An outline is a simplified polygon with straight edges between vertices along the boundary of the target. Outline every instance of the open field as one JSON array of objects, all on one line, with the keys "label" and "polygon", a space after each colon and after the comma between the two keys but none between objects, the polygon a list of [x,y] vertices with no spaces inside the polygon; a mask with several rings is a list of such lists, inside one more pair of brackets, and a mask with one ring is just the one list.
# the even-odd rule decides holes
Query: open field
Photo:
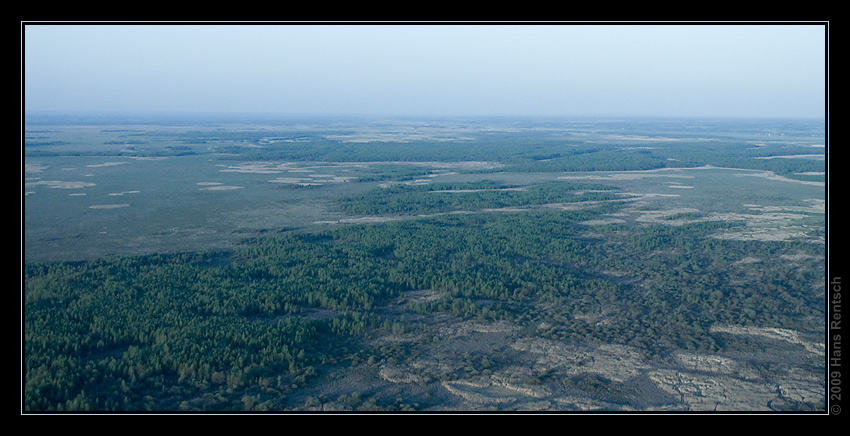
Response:
[{"label": "open field", "polygon": [[[358,178],[375,167],[376,163],[345,163],[248,162],[222,165],[205,157],[190,156],[153,161],[102,162],[103,158],[81,157],[39,158],[25,169],[26,258],[69,259],[108,254],[163,251],[157,237],[168,233],[170,250],[230,246],[234,239],[226,235],[239,231],[238,238],[248,233],[278,228],[307,226],[311,223],[381,221],[395,217],[354,217],[341,215],[331,206],[335,197],[365,191],[375,183],[358,182]],[[615,187],[622,200],[633,205],[616,218],[669,224],[702,220],[745,221],[749,227],[735,230],[725,237],[753,237],[764,228],[777,230],[775,238],[805,234],[811,217],[823,214],[822,182],[801,181],[766,175],[762,172],[721,168],[682,168],[634,172],[548,173],[508,172],[472,174],[440,171],[447,167],[457,168],[459,164],[413,162],[394,165],[415,167],[427,173],[420,178],[397,183],[421,184],[494,179],[515,183],[555,181],[592,181]],[[109,210],[112,204],[127,208],[121,215],[89,215],[85,209]],[[699,218],[669,220],[672,215],[698,212]],[[771,202],[771,211],[750,205]],[[473,192],[477,190],[440,190],[431,192]],[[489,168],[493,166],[466,164],[466,168]],[[153,180],[145,180],[149,171],[159,175]],[[125,222],[137,222],[140,226],[125,226]],[[125,201],[113,204],[118,195]]]}]

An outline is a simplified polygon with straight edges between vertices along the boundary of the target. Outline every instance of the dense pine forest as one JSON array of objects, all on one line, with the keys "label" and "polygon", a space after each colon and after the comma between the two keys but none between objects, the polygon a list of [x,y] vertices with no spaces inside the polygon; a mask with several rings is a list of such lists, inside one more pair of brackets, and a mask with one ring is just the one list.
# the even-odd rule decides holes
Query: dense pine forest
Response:
[{"label": "dense pine forest", "polygon": [[[521,214],[454,215],[373,225],[350,226],[310,235],[286,231],[272,237],[247,241],[235,251],[107,258],[91,262],[48,264],[26,264],[26,410],[179,410],[191,398],[202,409],[242,409],[242,397],[254,398],[259,411],[291,408],[286,396],[328,366],[352,359],[385,358],[365,355],[349,345],[374,330],[428,329],[428,318],[440,313],[485,320],[506,320],[524,327],[551,324],[542,336],[572,342],[619,343],[636,347],[650,360],[676,349],[721,352],[725,345],[708,332],[714,323],[816,329],[824,296],[810,291],[822,278],[808,269],[790,270],[780,262],[762,263],[746,283],[735,283],[737,259],[750,256],[778,259],[780,254],[796,253],[819,254],[807,243],[726,241],[707,237],[725,223],[703,223],[673,227],[658,225],[636,228],[613,225],[592,238],[578,232],[575,223],[598,215],[594,209],[575,212],[540,211]],[[406,291],[432,289],[440,298],[406,305],[401,316],[382,316],[380,308]],[[578,315],[599,310],[608,312],[606,325],[593,326],[579,319]],[[603,273],[611,270],[624,272],[616,277]]]}]

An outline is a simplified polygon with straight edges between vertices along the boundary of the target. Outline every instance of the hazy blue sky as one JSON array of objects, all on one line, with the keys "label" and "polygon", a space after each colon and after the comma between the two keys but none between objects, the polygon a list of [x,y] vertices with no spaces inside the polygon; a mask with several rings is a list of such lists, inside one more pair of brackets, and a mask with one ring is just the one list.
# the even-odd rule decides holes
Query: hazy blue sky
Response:
[{"label": "hazy blue sky", "polygon": [[408,115],[649,115],[670,116],[825,117],[825,27],[821,25],[632,25],[336,25],[25,25],[23,90],[26,110],[60,110],[254,112]]}]

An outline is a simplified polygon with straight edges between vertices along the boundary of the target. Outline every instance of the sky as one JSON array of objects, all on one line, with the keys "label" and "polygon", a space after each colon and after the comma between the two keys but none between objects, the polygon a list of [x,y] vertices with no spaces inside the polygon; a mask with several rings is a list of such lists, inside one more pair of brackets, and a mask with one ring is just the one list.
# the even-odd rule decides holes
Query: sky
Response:
[{"label": "sky", "polygon": [[825,24],[613,24],[344,24],[132,24],[22,23],[22,96],[24,111],[213,112],[355,115],[450,116],[699,116],[722,117],[825,117],[827,67]]}]

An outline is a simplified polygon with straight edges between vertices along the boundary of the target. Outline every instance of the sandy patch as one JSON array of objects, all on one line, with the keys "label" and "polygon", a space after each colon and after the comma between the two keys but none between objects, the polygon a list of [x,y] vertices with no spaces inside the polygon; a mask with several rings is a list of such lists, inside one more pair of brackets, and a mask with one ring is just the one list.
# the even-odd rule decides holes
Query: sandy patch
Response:
[{"label": "sandy patch", "polygon": [[617,218],[607,218],[605,219],[591,220],[580,222],[580,224],[589,225],[600,225],[619,224],[623,224],[627,222],[623,219]]},{"label": "sandy patch", "polygon": [[810,259],[823,259],[825,256],[817,256],[808,254],[806,253],[801,252],[791,255],[784,254],[779,257],[784,260],[788,260],[793,262],[798,261]]},{"label": "sandy patch", "polygon": [[219,171],[223,172],[227,172],[249,174],[278,174],[289,170],[289,169],[296,164],[290,162],[276,163],[271,163],[262,162],[258,163],[243,163],[236,165],[229,166]]},{"label": "sandy patch", "polygon": [[107,205],[96,205],[88,206],[92,209],[114,209],[127,207],[131,206],[128,204],[111,204]]},{"label": "sandy patch", "polygon": [[630,200],[634,200],[642,198],[667,197],[680,197],[680,194],[675,194],[653,193],[643,193],[623,192],[619,192],[614,195],[622,196],[626,196],[631,197]]},{"label": "sandy patch", "polygon": [[808,236],[807,232],[798,228],[749,228],[735,232],[718,233],[711,236],[714,238],[727,240],[748,241],[788,241],[793,239],[804,238]]},{"label": "sandy patch", "polygon": [[819,214],[825,212],[825,200],[821,199],[808,199],[803,201],[811,205],[807,206],[792,206],[788,205],[774,206],[766,206],[754,204],[744,204],[744,206],[752,210],[764,213],[798,212]]},{"label": "sandy patch", "polygon": [[660,389],[679,398],[690,410],[701,411],[766,411],[771,410],[769,404],[779,398],[775,387],[721,375],[692,373],[669,369],[663,369],[650,372],[649,377]]},{"label": "sandy patch", "polygon": [[86,167],[92,168],[105,167],[109,167],[123,165],[129,163],[127,162],[107,162],[100,164],[96,164],[86,165]]},{"label": "sandy patch", "polygon": [[[638,211],[641,215],[635,219],[636,221],[645,223],[664,224],[677,223],[684,220],[671,220],[666,218],[680,214],[695,213],[700,213],[699,209],[689,208],[675,208],[671,209],[650,211]],[[695,220],[686,220],[689,222]]]},{"label": "sandy patch", "polygon": [[386,365],[379,370],[379,376],[386,381],[393,383],[419,383],[423,381],[423,378],[417,374],[413,373],[409,368],[395,365]]},{"label": "sandy patch", "polygon": [[321,186],[327,183],[346,183],[357,177],[351,176],[338,176],[331,174],[311,174],[306,177],[280,177],[267,181],[271,183],[294,184],[302,186]]},{"label": "sandy patch", "polygon": [[91,182],[71,181],[40,181],[34,182],[26,183],[26,186],[32,186],[36,185],[41,186],[45,186],[52,189],[78,189],[96,186],[96,184]]},{"label": "sandy patch", "polygon": [[366,216],[364,217],[351,218],[347,218],[336,220],[328,220],[314,221],[313,224],[348,224],[371,223],[379,223],[398,220],[406,219],[402,217],[374,216]]},{"label": "sandy patch", "polygon": [[674,359],[684,368],[689,371],[729,375],[747,379],[759,379],[758,373],[752,368],[735,360],[725,357],[714,355],[710,355],[679,351],[674,354]]},{"label": "sandy patch", "polygon": [[439,291],[432,289],[425,289],[421,290],[413,290],[403,293],[401,297],[402,301],[415,303],[436,301],[441,298]]},{"label": "sandy patch", "polygon": [[749,257],[749,256],[733,263],[735,265],[745,265],[753,263],[761,262],[763,260],[755,257]]},{"label": "sandy patch", "polygon": [[442,169],[471,170],[503,168],[504,166],[501,162],[480,161],[467,161],[449,162],[427,161],[388,161],[386,162],[369,162],[368,165],[384,165],[388,164],[401,165],[409,165],[421,167],[428,167]]},{"label": "sandy patch", "polygon": [[430,193],[470,193],[474,192],[497,191],[524,191],[528,189],[524,187],[517,187],[515,188],[509,188],[487,189],[463,189],[445,190],[441,190],[427,191]]},{"label": "sandy patch", "polygon": [[542,370],[561,369],[572,375],[587,373],[597,374],[616,383],[620,383],[639,375],[650,368],[649,364],[644,363],[637,351],[631,347],[611,344],[603,344],[593,348],[569,346],[560,342],[544,339],[522,339],[512,344],[512,348],[521,351],[530,353],[537,357],[535,367]]},{"label": "sandy patch", "polygon": [[226,191],[233,190],[242,189],[245,187],[239,186],[220,185],[217,185],[213,186],[209,186],[204,188],[200,188],[199,190],[206,191]]},{"label": "sandy patch", "polygon": [[467,321],[440,328],[440,333],[441,337],[450,337],[467,336],[473,333],[512,333],[520,329],[515,325],[504,321],[490,322]]},{"label": "sandy patch", "polygon": [[[623,140],[642,141],[665,142],[672,142],[678,141],[682,140],[678,138],[662,137],[651,136],[637,135],[618,135],[614,134],[612,135],[604,135],[604,137],[610,139]],[[633,148],[634,149],[653,149],[656,147],[629,147],[625,149]]]},{"label": "sandy patch", "polygon": [[286,172],[297,172],[301,173],[310,172],[320,168],[333,169],[366,169],[378,165],[406,165],[441,169],[470,170],[491,169],[500,168],[505,166],[498,162],[474,161],[449,162],[423,161],[412,162],[406,161],[386,161],[384,162],[315,162],[305,166],[296,162],[247,162],[229,166],[219,165],[225,168],[219,171],[226,172],[246,173],[253,174],[276,174]]},{"label": "sandy patch", "polygon": [[451,393],[461,397],[470,403],[480,405],[489,405],[511,403],[525,397],[542,398],[552,395],[549,391],[541,386],[531,386],[515,384],[495,376],[485,376],[472,380],[446,381],[442,382],[442,386]]},{"label": "sandy patch", "polygon": [[742,221],[745,226],[726,231],[715,233],[712,237],[720,239],[748,241],[785,241],[798,238],[806,238],[810,237],[811,228],[801,223],[802,220],[811,216],[810,214],[821,214],[826,203],[816,199],[805,200],[810,206],[763,206],[750,204],[744,205],[758,213],[752,214],[730,213],[712,213],[705,220],[718,221]]},{"label": "sandy patch", "polygon": [[558,397],[553,400],[561,406],[567,406],[575,409],[579,411],[604,411],[617,410],[612,404],[588,398],[583,398],[575,396],[564,396],[562,397]]},{"label": "sandy patch", "polygon": [[728,325],[726,326],[713,326],[709,329],[711,333],[724,333],[736,335],[745,335],[761,337],[769,339],[784,341],[789,343],[801,345],[808,351],[819,355],[823,355],[825,351],[824,343],[807,341],[800,338],[799,333],[791,329],[775,328],[749,327]]},{"label": "sandy patch", "polygon": [[741,174],[736,174],[735,177],[760,177],[769,180],[798,183],[800,184],[825,187],[825,182],[811,181],[806,181],[793,179],[778,175],[769,171],[765,172],[761,172]]},{"label": "sandy patch", "polygon": [[25,173],[38,173],[42,172],[48,168],[50,167],[48,165],[40,164],[26,164],[25,163],[24,168]]},{"label": "sandy patch", "polygon": [[426,177],[432,178],[440,176],[453,175],[459,174],[457,172],[453,171],[442,170],[438,170],[433,173],[425,176]]},{"label": "sandy patch", "polygon": [[465,135],[462,130],[456,129],[433,128],[421,126],[415,127],[406,127],[394,128],[390,130],[384,129],[379,130],[365,129],[351,134],[337,135],[325,135],[325,138],[342,142],[351,143],[393,142],[406,143],[414,141],[434,141],[438,142],[447,141],[475,141],[475,137]]},{"label": "sandy patch", "polygon": [[788,376],[780,380],[778,388],[781,393],[783,398],[787,398],[796,401],[815,403],[819,402],[823,399],[824,387],[823,381],[819,379],[812,374],[805,373],[795,368],[789,370]]},{"label": "sandy patch", "polygon": [[696,177],[678,174],[659,174],[656,172],[648,172],[653,170],[649,170],[645,172],[640,171],[630,172],[612,172],[603,174],[595,175],[569,176],[560,176],[556,179],[563,180],[588,180],[611,181],[620,181],[639,180],[647,178],[675,178],[692,179]]}]

